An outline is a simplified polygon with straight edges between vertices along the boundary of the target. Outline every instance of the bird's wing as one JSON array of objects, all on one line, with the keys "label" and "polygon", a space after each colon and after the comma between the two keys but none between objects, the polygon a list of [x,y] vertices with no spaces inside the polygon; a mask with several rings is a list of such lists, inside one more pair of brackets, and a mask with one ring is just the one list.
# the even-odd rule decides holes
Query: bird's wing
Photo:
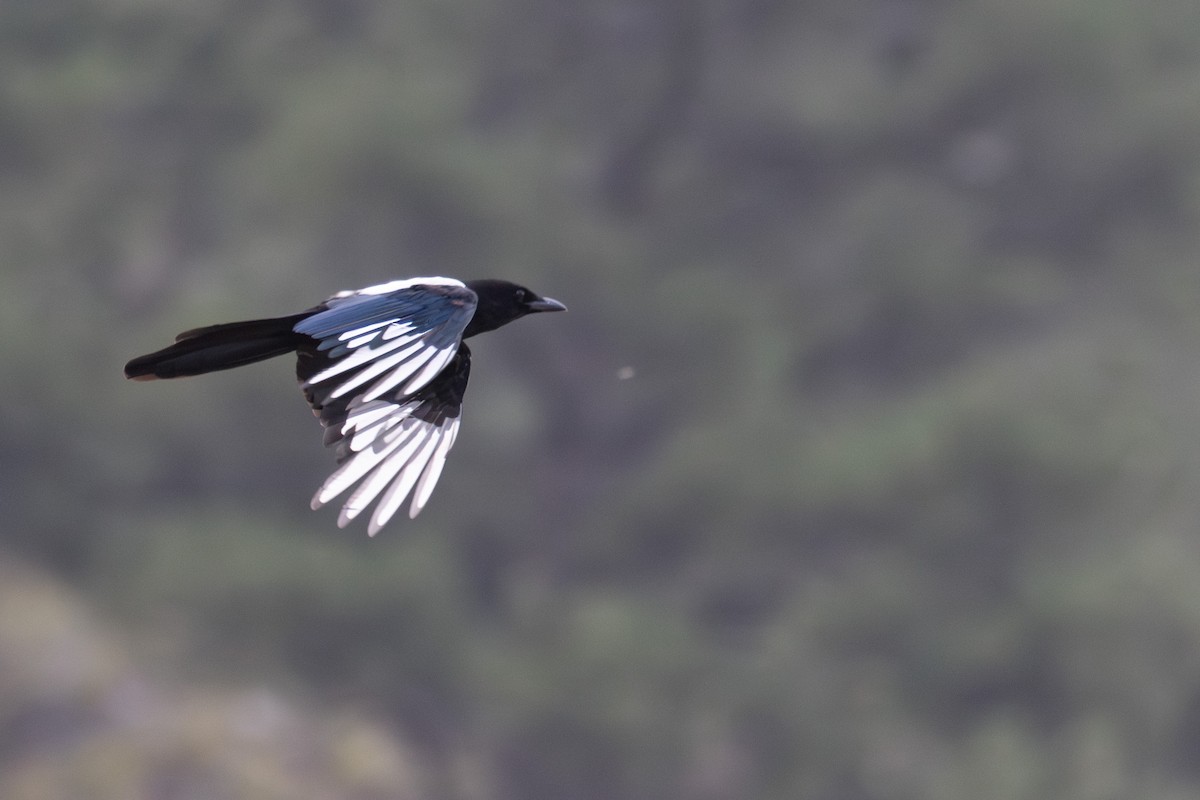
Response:
[{"label": "bird's wing", "polygon": [[400,388],[405,395],[414,393],[444,369],[454,357],[464,330],[476,310],[477,296],[461,282],[440,278],[398,281],[330,298],[321,310],[295,324],[293,331],[316,340],[316,350],[302,346],[298,375],[307,387],[323,387],[319,393],[328,399],[361,393],[366,401],[373,400]]},{"label": "bird's wing", "polygon": [[470,352],[460,338],[476,307],[475,293],[457,282],[427,283],[420,280],[391,283],[387,291],[368,290],[331,299],[325,308],[295,326],[295,331],[313,338],[313,345],[298,348],[297,374],[310,404],[326,428],[325,445],[337,445],[338,468],[313,497],[312,506],[317,509],[362,480],[343,507],[337,524],[342,528],[378,497],[368,530],[373,536],[397,511],[411,491],[410,517],[415,517],[427,502],[456,436],[470,367]]}]

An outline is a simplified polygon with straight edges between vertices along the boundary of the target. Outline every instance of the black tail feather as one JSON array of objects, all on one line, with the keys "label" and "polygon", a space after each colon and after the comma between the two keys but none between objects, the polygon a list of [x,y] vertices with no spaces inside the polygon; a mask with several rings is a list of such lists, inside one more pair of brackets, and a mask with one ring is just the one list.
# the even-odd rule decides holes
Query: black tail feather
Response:
[{"label": "black tail feather", "polygon": [[176,336],[176,343],[159,351],[132,359],[125,365],[125,377],[136,380],[162,379],[191,376],[240,366],[293,352],[305,337],[293,331],[293,326],[313,312],[305,313],[285,317],[220,324],[186,331]]}]

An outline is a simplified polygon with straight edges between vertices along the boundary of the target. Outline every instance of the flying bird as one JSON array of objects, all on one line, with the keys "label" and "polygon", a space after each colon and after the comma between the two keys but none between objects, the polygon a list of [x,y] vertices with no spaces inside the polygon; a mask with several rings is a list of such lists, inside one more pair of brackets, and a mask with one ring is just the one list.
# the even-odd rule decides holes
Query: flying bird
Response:
[{"label": "flying bird", "polygon": [[398,280],[354,291],[342,291],[309,310],[282,317],[221,324],[184,331],[168,348],[132,359],[125,366],[125,377],[135,380],[170,379],[232,368],[293,352],[297,353],[297,376],[306,399],[325,429],[324,445],[335,446],[339,466],[314,495],[311,506],[315,510],[358,484],[339,512],[338,527],[344,527],[377,499],[367,532],[373,537],[411,495],[409,517],[415,517],[426,505],[458,433],[462,403],[470,371],[471,353],[463,339],[498,328],[531,313],[567,310],[563,304],[505,280],[461,281],[440,276]]}]

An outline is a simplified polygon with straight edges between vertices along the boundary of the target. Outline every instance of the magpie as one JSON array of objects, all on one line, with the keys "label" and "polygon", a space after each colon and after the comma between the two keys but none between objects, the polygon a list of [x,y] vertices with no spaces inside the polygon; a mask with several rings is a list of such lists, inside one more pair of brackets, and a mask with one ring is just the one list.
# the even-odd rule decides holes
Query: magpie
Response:
[{"label": "magpie", "polygon": [[463,339],[495,329],[531,313],[567,310],[562,303],[505,280],[461,281],[440,276],[397,280],[354,291],[339,292],[315,307],[289,316],[220,324],[184,331],[170,347],[129,360],[124,369],[126,378],[140,381],[191,376],[240,366],[293,352],[297,353],[297,376],[306,399],[325,430],[324,445],[336,447],[337,469],[318,490],[310,503],[314,511],[358,483],[339,513],[338,527],[344,527],[378,498],[367,530],[373,537],[410,495],[409,516],[414,518],[427,503],[458,433],[463,399],[471,367],[471,353]]}]

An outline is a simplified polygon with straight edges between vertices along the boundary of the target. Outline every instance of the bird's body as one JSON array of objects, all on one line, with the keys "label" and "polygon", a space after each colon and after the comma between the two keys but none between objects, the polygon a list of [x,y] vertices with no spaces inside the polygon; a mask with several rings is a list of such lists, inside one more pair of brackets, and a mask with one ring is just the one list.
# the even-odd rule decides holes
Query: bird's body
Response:
[{"label": "bird's body", "polygon": [[378,498],[368,529],[373,536],[411,495],[410,516],[415,517],[426,504],[457,434],[472,355],[462,339],[497,328],[530,313],[565,310],[563,304],[506,281],[483,280],[466,283],[445,277],[401,279],[356,291],[338,293],[314,308],[291,316],[214,325],[182,332],[171,347],[131,360],[125,367],[125,377],[135,380],[183,377],[231,368],[292,352],[297,353],[297,376],[306,397],[325,429],[325,445],[335,445],[339,467],[313,497],[312,506],[318,508],[361,481],[343,507],[337,524],[344,526]]}]

